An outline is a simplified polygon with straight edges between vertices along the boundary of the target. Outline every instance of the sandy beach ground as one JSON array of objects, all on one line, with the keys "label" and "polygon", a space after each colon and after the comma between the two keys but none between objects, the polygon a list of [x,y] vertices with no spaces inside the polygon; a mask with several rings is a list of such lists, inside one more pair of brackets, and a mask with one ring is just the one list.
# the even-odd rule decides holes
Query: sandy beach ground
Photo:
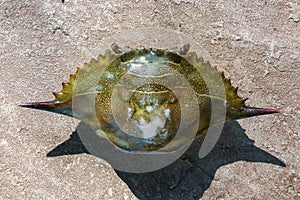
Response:
[{"label": "sandy beach ground", "polygon": [[[0,199],[201,199],[300,199],[300,193],[300,62],[300,5],[298,0],[288,1],[277,0],[255,1],[242,0],[214,1],[175,0],[165,1],[123,1],[119,0],[95,1],[41,1],[11,1],[1,0],[0,5],[0,121]],[[61,82],[67,81],[69,76],[79,67],[94,56],[91,52],[102,53],[107,42],[116,34],[121,41],[140,38],[140,33],[126,38],[121,38],[122,33],[132,30],[146,28],[149,35],[159,35],[156,29],[175,31],[188,37],[202,46],[210,58],[211,63],[231,79],[234,86],[239,86],[239,94],[244,97],[249,97],[248,104],[252,106],[279,108],[283,113],[245,119],[226,124],[219,142],[208,156],[200,160],[197,155],[201,141],[195,142],[185,156],[193,161],[179,160],[166,168],[153,172],[141,174],[133,174],[116,171],[104,160],[87,153],[76,131],[81,121],[60,115],[17,107],[18,103],[49,100],[53,99],[52,91],[61,91]],[[162,46],[170,40],[165,33],[154,41]],[[174,44],[182,43],[183,39],[179,37],[174,39]],[[191,42],[191,48],[198,46]]]}]

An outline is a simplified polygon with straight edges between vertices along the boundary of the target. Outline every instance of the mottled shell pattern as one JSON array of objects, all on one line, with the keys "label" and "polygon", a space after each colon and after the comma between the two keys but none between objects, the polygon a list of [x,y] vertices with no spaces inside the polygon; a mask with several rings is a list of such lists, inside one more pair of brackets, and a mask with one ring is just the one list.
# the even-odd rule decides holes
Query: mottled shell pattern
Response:
[{"label": "mottled shell pattern", "polygon": [[[104,55],[99,55],[98,59],[92,59],[90,63],[86,64],[72,75],[67,83],[63,83],[63,88],[61,92],[53,93],[56,98],[52,101],[21,104],[20,106],[44,110],[71,116],[79,119],[93,127],[98,133],[105,137],[113,144],[126,151],[141,151],[146,152],[155,151],[166,146],[175,138],[178,131],[188,132],[190,127],[197,127],[194,135],[183,135],[182,139],[177,139],[178,141],[198,138],[204,135],[208,127],[229,121],[259,115],[276,113],[280,110],[249,107],[244,104],[246,100],[237,95],[237,88],[231,86],[230,80],[224,78],[224,73],[220,73],[207,62],[193,52],[189,52],[189,43],[180,48],[173,50],[154,49],[148,48],[133,49],[128,47],[120,48],[114,43],[111,50],[107,50]],[[212,106],[221,112],[219,116],[212,117]],[[178,142],[179,146],[184,142]],[[225,110],[223,115],[221,109]]]}]

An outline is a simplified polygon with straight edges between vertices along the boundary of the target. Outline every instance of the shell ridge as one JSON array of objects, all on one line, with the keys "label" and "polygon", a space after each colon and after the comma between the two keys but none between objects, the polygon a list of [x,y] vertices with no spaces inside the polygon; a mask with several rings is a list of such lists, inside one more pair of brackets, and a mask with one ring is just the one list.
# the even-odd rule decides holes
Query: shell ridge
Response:
[{"label": "shell ridge", "polygon": [[88,80],[91,82],[95,80],[91,77],[96,73],[94,72],[99,72],[99,70],[103,71],[117,56],[110,50],[108,50],[103,54],[105,55],[99,54],[97,58],[98,59],[92,58],[89,63],[85,63],[82,67],[83,68],[77,68],[76,72],[75,73],[70,75],[68,82],[66,82],[62,83],[62,90],[59,92],[53,92],[53,93],[55,97],[54,101],[66,102],[72,100],[74,93],[74,89],[75,91],[75,95],[80,94],[82,95],[86,93],[82,91],[88,89],[84,86],[89,86]]}]

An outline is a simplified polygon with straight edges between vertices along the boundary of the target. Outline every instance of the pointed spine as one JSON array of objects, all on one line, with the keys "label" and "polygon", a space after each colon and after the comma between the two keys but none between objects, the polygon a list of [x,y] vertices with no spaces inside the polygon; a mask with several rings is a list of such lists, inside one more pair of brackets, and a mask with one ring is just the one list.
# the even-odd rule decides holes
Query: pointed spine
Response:
[{"label": "pointed spine", "polygon": [[249,107],[242,107],[240,110],[244,117],[250,117],[260,115],[264,115],[278,113],[282,112],[278,109],[263,108]]},{"label": "pointed spine", "polygon": [[72,117],[72,109],[71,101],[67,102],[61,102],[54,100],[52,101],[40,102],[36,102],[23,104],[19,104],[18,106],[23,107],[35,109],[47,111],[62,114],[67,115]]}]

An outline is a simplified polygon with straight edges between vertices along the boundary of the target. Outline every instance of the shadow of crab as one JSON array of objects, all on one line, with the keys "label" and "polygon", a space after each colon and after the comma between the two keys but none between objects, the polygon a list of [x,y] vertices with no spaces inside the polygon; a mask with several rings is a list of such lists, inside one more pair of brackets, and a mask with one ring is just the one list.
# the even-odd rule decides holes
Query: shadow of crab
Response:
[{"label": "shadow of crab", "polygon": [[[115,170],[117,174],[128,186],[137,198],[142,199],[199,199],[209,187],[219,167],[239,161],[258,162],[272,164],[285,167],[285,165],[282,161],[270,154],[254,145],[254,141],[248,138],[241,126],[235,121],[225,124],[223,131],[219,140],[212,151],[205,157],[201,159],[198,158],[199,150],[203,140],[194,141],[188,150],[178,160],[166,167],[156,171],[145,173],[128,173]],[[61,144],[48,153],[47,156],[50,157],[65,155],[85,153],[89,153],[82,143],[76,131],[70,136],[70,139]],[[78,125],[81,126],[82,122]]]}]

